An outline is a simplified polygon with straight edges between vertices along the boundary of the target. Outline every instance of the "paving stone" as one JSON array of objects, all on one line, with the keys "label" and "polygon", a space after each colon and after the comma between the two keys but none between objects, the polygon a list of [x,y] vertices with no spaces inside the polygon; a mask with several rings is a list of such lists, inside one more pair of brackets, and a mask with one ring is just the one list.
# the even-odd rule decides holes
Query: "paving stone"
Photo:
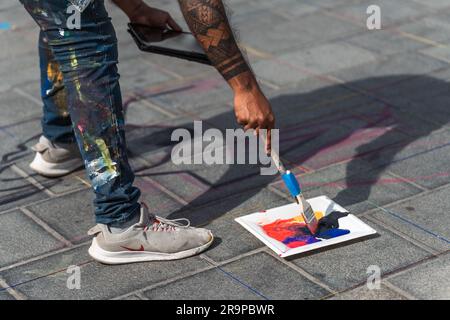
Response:
[{"label": "paving stone", "polygon": [[24,179],[9,168],[9,166],[4,166],[0,171],[1,175],[0,180],[2,186],[0,190],[0,212],[9,209],[40,200],[48,198],[48,195],[42,192],[36,187]]},{"label": "paving stone", "polygon": [[[369,86],[373,83],[373,79],[378,77],[376,84],[379,85],[387,86],[398,81],[402,78],[406,79],[415,75],[419,75],[432,72],[441,68],[448,67],[446,63],[430,57],[416,53],[410,53],[408,52],[403,54],[384,57],[375,61],[360,64],[360,65],[333,73],[334,76],[345,81],[352,81],[352,85],[368,90],[374,88]],[[359,81],[356,83],[353,81]]]},{"label": "paving stone", "polygon": [[[376,3],[381,9],[381,20],[382,28],[385,28],[394,25],[400,24],[401,22],[420,17],[430,11],[428,8],[420,3],[407,0],[392,1],[386,0],[381,0]],[[334,12],[335,13],[360,24],[366,29],[366,21],[368,17],[366,13],[368,6],[375,4],[369,0],[363,0],[356,3],[352,2],[345,6],[338,7]]]},{"label": "paving stone", "polygon": [[34,102],[24,97],[13,91],[11,92],[7,92],[2,94],[0,98],[0,103],[3,107],[1,108],[0,115],[0,124],[2,126],[16,122],[22,121],[27,118],[41,114],[41,107]]},{"label": "paving stone", "polygon": [[[401,180],[385,172],[385,168],[376,168],[364,161],[356,159],[348,163],[346,163],[331,167],[315,172],[297,175],[298,180],[302,186],[304,192],[308,198],[322,195],[326,195],[354,214],[360,214],[365,212],[378,206],[382,206],[420,193],[420,189]],[[282,192],[288,192],[283,182],[279,182],[272,185]]]},{"label": "paving stone", "polygon": [[357,288],[332,297],[330,300],[406,300],[406,298],[382,284],[381,285],[380,289],[376,289],[370,290],[366,286],[362,286]]},{"label": "paving stone", "polygon": [[[70,299],[109,299],[123,295],[140,288],[155,284],[159,282],[207,267],[207,263],[197,257],[190,258],[177,261],[165,262],[139,263],[138,264],[109,266],[100,264],[92,261],[87,252],[89,246],[83,246],[72,250],[61,253],[18,267],[1,272],[1,276],[11,285],[18,285],[14,288],[31,299],[65,300]],[[81,289],[77,290],[71,290],[67,288],[67,281],[71,274],[66,273],[68,266],[80,265]]]},{"label": "paving stone", "polygon": [[[357,28],[351,24],[326,14],[318,12],[291,21],[287,20],[283,23],[274,24],[270,25],[271,21],[268,21],[267,27],[251,30],[241,30],[242,36],[246,44],[263,52],[278,54],[296,50],[305,49],[323,42],[347,36],[357,32]],[[311,28],[312,24],[317,27]],[[262,29],[266,32],[261,32]]]},{"label": "paving stone", "polygon": [[407,52],[419,50],[428,47],[428,45],[414,40],[393,32],[390,30],[376,30],[369,32],[365,32],[361,35],[357,35],[347,40],[350,43],[355,46],[363,48],[370,51],[375,52],[379,55],[386,56],[396,54],[403,54]]},{"label": "paving stone", "polygon": [[134,295],[127,296],[120,300],[142,300],[139,296],[132,294]]},{"label": "paving stone", "polygon": [[441,15],[435,15],[431,17],[426,17],[418,21],[414,21],[403,25],[399,27],[399,30],[408,34],[415,36],[421,37],[425,41],[433,41],[439,43],[447,43],[450,38],[449,33],[450,29],[450,25],[447,18],[445,14]]},{"label": "paving stone", "polygon": [[232,101],[232,91],[219,75],[215,73],[209,76],[199,79],[191,80],[184,83],[173,88],[168,88],[166,93],[155,94],[149,97],[159,105],[182,110],[190,110],[207,105],[227,101]]},{"label": "paving stone", "polygon": [[90,188],[82,191],[73,193],[54,199],[29,206],[28,209],[45,222],[52,228],[65,237],[65,238],[74,243],[80,243],[86,241],[90,238],[87,234],[88,230],[95,225],[93,200],[94,195]]},{"label": "paving stone", "polygon": [[[400,176],[410,180],[424,187],[432,189],[448,183],[448,173],[450,169],[446,158],[449,152],[450,148],[447,141],[440,140],[444,137],[440,135],[434,138],[428,137],[420,139],[400,148],[395,148],[392,150],[386,150],[386,153],[380,152],[378,162],[389,161],[389,170],[394,173]],[[423,145],[428,142],[430,145]]]},{"label": "paving stone", "polygon": [[297,146],[291,147],[283,153],[283,143],[280,149],[285,158],[293,163],[305,165],[311,168],[317,169],[332,164],[353,159],[360,156],[371,153],[371,155],[384,147],[392,144],[399,143],[409,138],[400,132],[396,131],[392,131],[389,127],[380,128],[363,120],[351,115],[339,114],[313,122],[306,123],[295,130],[298,136],[297,141]]},{"label": "paving stone", "polygon": [[417,197],[410,200],[394,206],[388,209],[392,214],[387,213],[382,211],[378,211],[373,214],[375,218],[390,226],[427,245],[439,251],[448,250],[450,241],[450,227],[448,224],[450,212],[450,203],[448,200],[449,187],[440,190],[427,195]]},{"label": "paving stone", "polygon": [[261,175],[260,165],[241,165],[237,164],[231,165],[183,165],[185,164],[176,165],[170,162],[163,164],[163,165],[139,172],[139,176],[146,176],[150,177],[195,206],[200,205],[206,202],[219,199],[230,195],[239,193],[247,190],[256,188],[261,189],[279,177],[276,175]]},{"label": "paving stone", "polygon": [[446,300],[450,299],[450,282],[449,278],[450,270],[450,254],[447,254],[416,267],[390,279],[389,281],[403,290],[411,293],[416,297],[420,299],[435,300]]},{"label": "paving stone", "polygon": [[253,300],[263,299],[262,298],[236,281],[220,271],[215,269],[212,269],[177,281],[168,285],[160,287],[144,292],[144,295],[148,298],[154,300],[228,300],[232,299]]},{"label": "paving stone", "polygon": [[430,254],[409,242],[374,223],[363,219],[363,221],[376,230],[379,235],[376,237],[348,244],[327,250],[313,253],[295,258],[293,262],[320,280],[336,290],[342,290],[365,282],[367,278],[367,267],[375,265],[380,267],[382,274],[404,267],[428,257]]},{"label": "paving stone", "polygon": [[311,281],[266,253],[259,253],[251,256],[246,257],[222,267],[226,272],[230,273],[248,285],[255,290],[261,293],[266,297],[270,299],[286,299],[299,300],[318,299],[328,294],[329,292]]},{"label": "paving stone", "polygon": [[127,126],[144,126],[149,125],[155,123],[160,123],[170,118],[168,114],[161,112],[156,109],[151,107],[152,106],[146,105],[146,101],[138,101],[129,104],[127,108],[126,115],[126,120]]},{"label": "paving stone", "polygon": [[[56,194],[60,194],[76,190],[87,187],[85,183],[77,177],[79,175],[86,179],[85,171],[83,166],[78,170],[72,174],[63,177],[57,178],[49,178],[42,176],[38,174],[29,167],[29,165],[32,161],[36,153],[31,152],[16,162],[17,166],[31,177],[39,182],[43,186],[51,191]],[[80,159],[80,163],[83,164],[83,163]]]},{"label": "paving stone", "polygon": [[153,182],[138,177],[135,181],[135,186],[141,190],[141,201],[145,202],[149,207],[151,211],[160,216],[164,217],[183,208],[183,205],[176,201],[158,188]]},{"label": "paving stone", "polygon": [[173,78],[164,73],[159,71],[151,65],[140,59],[131,59],[129,60],[121,60],[118,66],[121,77],[127,81],[121,81],[121,87],[126,91],[134,91],[153,86],[159,83],[166,82]]},{"label": "paving stone", "polygon": [[430,47],[432,48],[427,48],[420,51],[420,52],[424,54],[443,61],[445,62],[449,62],[450,60],[450,51],[448,47]]},{"label": "paving stone", "polygon": [[13,296],[12,296],[7,292],[4,290],[0,289],[0,301],[13,300],[15,300]]},{"label": "paving stone", "polygon": [[0,232],[2,245],[0,247],[0,267],[2,267],[43,254],[62,247],[62,244],[51,236],[41,227],[29,218],[19,211],[11,211],[13,212],[5,213],[0,215]]},{"label": "paving stone", "polygon": [[389,102],[390,105],[400,110],[413,115],[427,122],[433,122],[437,129],[444,125],[448,125],[450,115],[446,107],[447,103],[446,99],[448,70],[446,69],[439,72],[434,72],[426,76],[416,76],[405,81],[398,81],[394,79],[397,83],[391,86],[385,86],[376,90],[375,95]]},{"label": "paving stone", "polygon": [[[374,54],[364,49],[356,47],[344,42],[334,42],[336,43],[326,44],[290,53],[280,56],[280,60],[284,61],[293,68],[296,68],[306,74],[307,70],[319,74],[325,74],[336,73],[337,71],[361,65],[369,65],[375,58]],[[335,63],[335,61],[339,61],[339,63]]]},{"label": "paving stone", "polygon": [[430,0],[421,4],[428,6],[434,9],[448,8],[449,6],[448,2],[444,0]]}]

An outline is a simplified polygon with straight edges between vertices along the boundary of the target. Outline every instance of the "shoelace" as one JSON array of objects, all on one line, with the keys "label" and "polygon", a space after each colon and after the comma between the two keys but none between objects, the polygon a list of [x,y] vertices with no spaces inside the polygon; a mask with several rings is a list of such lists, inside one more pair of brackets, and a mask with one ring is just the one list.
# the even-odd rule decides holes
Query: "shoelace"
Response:
[{"label": "shoelace", "polygon": [[[177,229],[178,228],[186,228],[190,227],[190,222],[188,219],[184,218],[175,219],[171,220],[162,218],[161,217],[157,217],[155,221],[150,225],[145,227],[143,231],[147,231],[151,227],[153,231],[173,231]],[[183,221],[188,222],[184,225],[179,222]]]}]

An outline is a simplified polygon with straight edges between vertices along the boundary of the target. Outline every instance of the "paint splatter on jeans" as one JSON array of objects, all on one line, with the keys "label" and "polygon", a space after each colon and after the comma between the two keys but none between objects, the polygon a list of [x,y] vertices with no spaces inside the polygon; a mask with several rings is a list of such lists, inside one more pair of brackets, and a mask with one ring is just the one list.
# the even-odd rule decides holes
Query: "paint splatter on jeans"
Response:
[{"label": "paint splatter on jeans", "polygon": [[44,115],[42,121],[44,135],[51,140],[57,142],[69,142],[76,139],[86,166],[87,173],[96,195],[94,202],[97,223],[116,225],[130,219],[139,212],[139,204],[140,190],[133,185],[135,177],[128,163],[124,130],[124,118],[117,66],[118,59],[117,42],[115,32],[102,0],[95,0],[81,13],[81,29],[70,29],[66,27],[69,16],[65,10],[72,4],[66,0],[50,1],[42,0],[21,0],[22,4],[38,24],[41,30],[39,45],[41,73],[42,96],[44,104]]}]

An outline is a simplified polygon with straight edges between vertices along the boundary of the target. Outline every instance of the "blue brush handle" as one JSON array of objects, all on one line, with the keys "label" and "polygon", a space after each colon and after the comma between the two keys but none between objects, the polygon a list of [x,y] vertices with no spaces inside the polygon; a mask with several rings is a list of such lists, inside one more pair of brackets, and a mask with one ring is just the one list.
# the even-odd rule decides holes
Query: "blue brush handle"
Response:
[{"label": "blue brush handle", "polygon": [[286,171],[283,175],[282,173],[282,178],[284,181],[286,186],[293,197],[296,197],[301,194],[301,189],[299,184],[294,174],[293,175],[290,171]]}]

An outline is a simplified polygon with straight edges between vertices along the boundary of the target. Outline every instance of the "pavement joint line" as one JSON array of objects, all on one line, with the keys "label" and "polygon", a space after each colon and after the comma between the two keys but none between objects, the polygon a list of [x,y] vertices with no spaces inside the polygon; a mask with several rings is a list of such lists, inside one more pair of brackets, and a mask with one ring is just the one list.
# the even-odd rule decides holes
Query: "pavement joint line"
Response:
[{"label": "pavement joint line", "polygon": [[400,180],[401,180],[407,184],[409,184],[417,188],[422,191],[428,191],[431,189],[422,186],[420,185],[408,178],[403,177],[387,169],[385,172],[387,174],[391,175]]},{"label": "pavement joint line", "polygon": [[400,30],[396,28],[394,28],[390,30],[399,35],[412,40],[435,47],[440,48],[447,48],[448,46],[444,44],[434,41],[425,37],[424,37]]},{"label": "pavement joint line", "polygon": [[144,99],[140,100],[141,103],[158,112],[167,116],[172,119],[177,117],[178,115],[163,108],[153,102],[151,102],[146,99]]},{"label": "pavement joint line", "polygon": [[[442,8],[436,11],[432,10],[431,9],[429,13],[411,17],[398,21],[387,27],[383,28],[383,30],[393,33],[397,32],[398,28],[406,24],[411,23],[418,22],[426,18],[431,17],[434,15],[443,14],[441,13],[446,12],[450,9],[450,5],[449,7]],[[340,14],[334,12],[336,8],[327,8],[323,13],[327,15],[332,16],[345,22],[347,22],[357,26],[364,27],[364,24],[360,23],[360,20],[353,16],[352,15]],[[426,38],[407,33],[405,33],[405,36],[412,35],[411,39],[420,42],[432,45],[433,43],[438,44],[438,43]]]},{"label": "pavement joint line", "polygon": [[27,297],[22,294],[9,286],[7,282],[0,276],[0,292],[3,291],[7,292],[9,294],[14,298],[17,300],[27,300]]},{"label": "pavement joint line", "polygon": [[182,197],[179,196],[175,193],[171,191],[162,185],[158,182],[147,176],[145,176],[141,178],[149,182],[154,185],[154,186],[165,194],[179,203],[185,206],[189,205],[189,202],[185,201]]},{"label": "pavement joint line", "polygon": [[73,175],[73,177],[81,182],[86,186],[90,188],[92,187],[91,184],[79,176],[77,175]]},{"label": "pavement joint line", "polygon": [[156,69],[156,70],[166,74],[167,75],[174,78],[178,80],[181,80],[185,78],[181,75],[173,71],[167,69],[163,66],[159,64],[155,63],[148,59],[142,58],[140,58],[141,61],[142,59],[144,63]]},{"label": "pavement joint line", "polygon": [[336,293],[336,291],[309,273],[305,270],[291,262],[276,255],[273,251],[266,247],[265,248],[265,252],[291,269],[295,271],[310,281],[331,293]]},{"label": "pavement joint line", "polygon": [[367,215],[369,216],[365,216],[365,218],[372,222],[380,225],[384,228],[390,231],[396,235],[407,241],[424,250],[429,253],[434,255],[439,253],[439,251],[425,244],[420,241],[410,237],[406,234],[398,230],[394,227],[382,221],[371,215]]},{"label": "pavement joint line", "polygon": [[369,200],[365,200],[372,204],[385,213],[389,214],[402,221],[409,224],[414,227],[415,227],[432,236],[447,243],[448,244],[450,244],[450,240],[421,226],[422,225],[413,222],[403,217],[399,214],[392,211],[376,204]]},{"label": "pavement joint line", "polygon": [[16,88],[13,88],[13,91],[18,94],[22,96],[32,102],[38,105],[38,106],[42,106],[42,102],[41,100],[36,98],[32,95],[29,94],[18,87],[14,87]]},{"label": "pavement joint line", "polygon": [[[30,283],[41,279],[46,278],[50,276],[55,275],[59,273],[67,271],[67,269],[65,266],[64,268],[51,272],[47,274],[43,275],[24,281],[20,282],[16,284],[11,285],[8,287],[4,289],[0,289],[0,293],[3,290],[14,289],[22,285]],[[76,266],[81,267],[88,264],[95,262],[94,260],[89,260],[76,264]]]},{"label": "pavement joint line", "polygon": [[[405,266],[403,266],[393,270],[386,273],[382,273],[381,276],[383,278],[383,282],[395,276],[397,276],[409,271],[423,264],[438,258],[439,257],[443,255],[447,252],[450,252],[448,251],[435,255],[431,255],[422,259]],[[342,290],[338,291],[337,294],[341,294],[358,288],[359,287],[363,286],[367,283],[367,279],[354,285]],[[332,297],[336,295],[331,294],[330,295],[322,297],[322,299],[327,299]]]},{"label": "pavement joint line", "polygon": [[73,247],[73,243],[71,242],[54,229],[48,225],[48,224],[38,217],[31,211],[29,209],[21,207],[20,210],[23,213],[46,231],[56,239],[62,243],[67,247]]},{"label": "pavement joint line", "polygon": [[[449,183],[428,191],[424,191],[420,193],[416,194],[388,203],[383,206],[385,208],[389,208],[403,203],[418,198],[425,196],[433,192],[436,192],[449,187],[450,183]],[[359,214],[358,213],[358,217],[367,216],[371,214],[380,210],[377,206],[373,208],[365,211]]]},{"label": "pavement joint line", "polygon": [[71,247],[64,247],[33,257],[32,258],[17,262],[10,265],[6,266],[0,268],[0,274],[5,271],[13,269],[19,267],[51,257],[63,253],[76,249],[83,246],[87,246],[87,245],[90,241],[91,240],[75,245]]},{"label": "pavement joint line", "polygon": [[382,275],[386,280],[388,280],[392,278],[406,273],[417,268],[422,265],[429,262],[436,260],[445,255],[449,253],[450,253],[450,250],[444,250],[444,251],[437,253],[439,254],[431,255],[420,260],[403,267],[401,267]]},{"label": "pavement joint line", "polygon": [[69,195],[73,193],[79,192],[85,190],[89,190],[86,188],[79,188],[71,190],[70,190],[66,192],[55,195],[53,198],[47,198],[28,203],[5,210],[0,212],[0,215],[9,213],[16,210],[19,210],[20,208],[34,206],[34,205],[38,205],[47,201],[54,201],[64,196]]},{"label": "pavement joint line", "polygon": [[[212,259],[204,255],[203,256],[202,258],[208,263],[215,267],[214,268],[218,270],[236,282],[243,287],[249,290],[266,300],[271,300],[266,296],[258,290],[254,288],[250,285],[245,282],[235,275],[223,269],[222,266],[224,266],[230,263],[225,261],[220,263],[217,263]],[[260,249],[250,251],[246,256],[250,256],[256,254],[258,254],[254,252],[259,251],[264,251],[264,247],[262,250]],[[237,261],[241,259],[245,255],[240,255],[236,257],[234,257],[233,261]]]},{"label": "pavement joint line", "polygon": [[393,291],[409,300],[419,300],[415,296],[408,292],[396,286],[389,281],[387,280],[386,279],[383,283],[384,285]]},{"label": "pavement joint line", "polygon": [[181,275],[164,280],[135,290],[129,292],[123,295],[118,296],[114,298],[111,299],[113,300],[119,300],[130,295],[140,293],[146,291],[152,290],[175,282],[181,280],[194,276],[203,272],[208,271],[213,269],[215,268],[211,265],[207,265],[209,266],[205,267],[192,271],[185,273]]},{"label": "pavement joint line", "polygon": [[[367,283],[361,284],[361,282],[358,286],[342,290],[334,294],[332,294],[326,295],[320,298],[320,300],[327,300],[334,297],[338,297],[343,295],[345,293],[354,290],[363,288],[367,286]],[[416,299],[411,299],[412,296],[408,293],[402,290],[395,290],[387,284],[387,280],[382,279],[381,284],[381,286],[388,287],[386,288],[390,289],[398,294],[404,298],[408,300],[414,300]]]},{"label": "pavement joint line", "polygon": [[420,53],[431,57],[442,61],[450,64],[450,59],[448,59],[444,57],[428,52],[426,52],[423,50],[421,50]]},{"label": "pavement joint line", "polygon": [[211,264],[216,265],[224,265],[232,263],[242,259],[243,258],[249,257],[265,251],[265,246],[262,245],[262,246],[256,249],[251,250],[244,253],[242,253],[233,257],[219,262],[207,256],[207,252],[203,253],[201,256],[201,258],[210,262]]},{"label": "pavement joint line", "polygon": [[10,167],[12,170],[23,178],[29,183],[41,191],[45,192],[46,194],[52,198],[56,196],[56,194],[52,192],[52,191],[48,189],[24,171],[15,164],[12,164]]}]

